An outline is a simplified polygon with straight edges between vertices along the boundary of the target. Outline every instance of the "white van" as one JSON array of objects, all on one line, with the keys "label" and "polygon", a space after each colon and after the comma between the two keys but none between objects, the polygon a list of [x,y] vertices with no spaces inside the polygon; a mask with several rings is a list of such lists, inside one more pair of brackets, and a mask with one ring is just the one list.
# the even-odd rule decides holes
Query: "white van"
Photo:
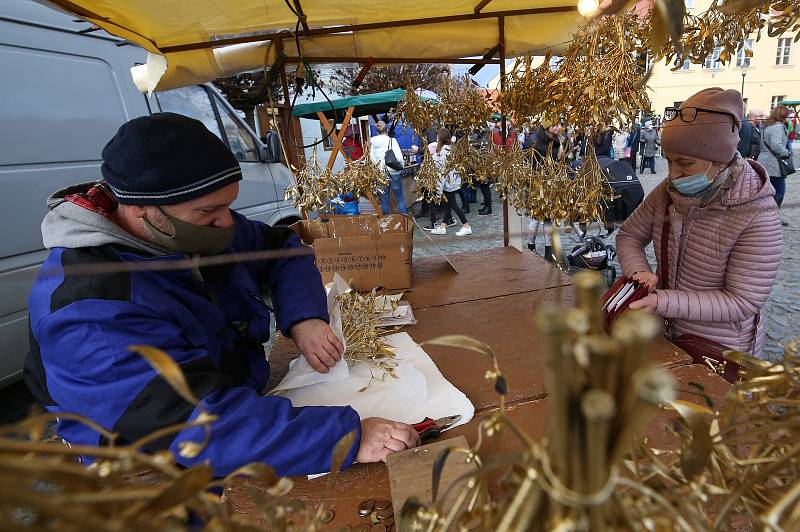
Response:
[{"label": "white van", "polygon": [[0,4],[0,70],[3,76],[0,92],[0,211],[4,225],[0,242],[0,388],[19,379],[28,347],[27,300],[37,269],[48,253],[43,247],[40,229],[49,193],[71,184],[100,178],[101,149],[123,123],[136,117],[162,111],[178,112],[200,120],[229,146],[241,163],[244,178],[240,185],[240,194],[233,207],[246,216],[272,225],[294,223],[300,215],[284,198],[284,191],[292,182],[291,172],[280,161],[280,155],[271,152],[212,85],[193,86],[155,94],[148,98],[135,88],[128,69],[145,61],[146,53],[140,48],[101,31],[91,31],[87,23],[28,0],[3,0]]}]

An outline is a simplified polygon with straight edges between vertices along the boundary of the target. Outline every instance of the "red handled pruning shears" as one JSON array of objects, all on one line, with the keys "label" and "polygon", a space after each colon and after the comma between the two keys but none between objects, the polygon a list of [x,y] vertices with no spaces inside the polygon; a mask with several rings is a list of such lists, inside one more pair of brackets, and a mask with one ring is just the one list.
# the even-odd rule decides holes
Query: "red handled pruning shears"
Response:
[{"label": "red handled pruning shears", "polygon": [[427,417],[420,422],[412,425],[419,435],[422,441],[425,441],[437,438],[443,432],[450,428],[461,419],[461,415],[455,415],[444,417],[434,420]]}]

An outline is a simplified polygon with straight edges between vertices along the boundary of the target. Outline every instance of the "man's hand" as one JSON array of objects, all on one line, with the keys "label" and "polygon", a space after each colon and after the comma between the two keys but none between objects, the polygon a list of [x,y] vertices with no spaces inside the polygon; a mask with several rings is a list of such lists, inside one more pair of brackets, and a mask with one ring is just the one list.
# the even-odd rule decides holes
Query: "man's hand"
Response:
[{"label": "man's hand", "polygon": [[633,279],[647,286],[648,290],[652,291],[657,285],[659,279],[657,275],[653,273],[647,272],[637,272],[632,275]]},{"label": "man's hand", "polygon": [[418,446],[421,442],[420,437],[416,430],[410,425],[375,417],[361,420],[362,432],[360,446],[356,460],[360,463],[368,463],[384,461],[389,454]]},{"label": "man's hand", "polygon": [[655,313],[657,306],[657,301],[658,301],[656,293],[652,293],[639,300],[633,302],[629,304],[629,309],[634,310],[639,309],[647,311],[653,313]]},{"label": "man's hand", "polygon": [[343,344],[327,323],[319,319],[309,319],[296,324],[289,330],[296,345],[301,351],[310,365],[318,372],[326,373],[340,360],[344,350]]}]

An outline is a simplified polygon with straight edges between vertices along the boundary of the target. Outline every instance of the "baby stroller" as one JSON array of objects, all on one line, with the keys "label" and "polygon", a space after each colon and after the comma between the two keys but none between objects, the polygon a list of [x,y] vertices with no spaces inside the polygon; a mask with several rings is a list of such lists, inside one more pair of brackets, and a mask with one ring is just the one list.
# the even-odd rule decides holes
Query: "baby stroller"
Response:
[{"label": "baby stroller", "polygon": [[591,270],[605,272],[609,287],[614,283],[617,273],[616,267],[611,263],[616,257],[616,251],[614,246],[605,241],[612,234],[616,227],[627,219],[644,199],[644,190],[636,175],[635,171],[627,161],[623,160],[616,161],[607,157],[598,157],[598,161],[606,176],[609,184],[618,197],[606,205],[604,209],[606,235],[601,234],[603,227],[598,228],[598,235],[588,235],[589,231],[581,224],[573,223],[572,228],[576,243],[566,259],[571,268],[582,270]]}]

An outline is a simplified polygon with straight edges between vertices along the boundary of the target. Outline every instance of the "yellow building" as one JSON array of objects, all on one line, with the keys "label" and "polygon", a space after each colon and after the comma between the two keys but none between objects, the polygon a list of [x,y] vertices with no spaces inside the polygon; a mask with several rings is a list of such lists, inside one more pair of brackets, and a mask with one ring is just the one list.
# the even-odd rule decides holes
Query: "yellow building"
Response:
[{"label": "yellow building", "polygon": [[[767,112],[780,100],[800,100],[800,42],[793,43],[794,34],[785,34],[780,37],[770,38],[765,29],[759,41],[755,42],[755,34],[747,39],[754,55],[748,59],[741,49],[737,56],[724,65],[716,61],[721,50],[717,49],[714,57],[707,58],[704,65],[683,63],[680,70],[672,71],[673,66],[661,62],[655,65],[648,86],[655,114],[661,116],[665,107],[676,105],[703,88],[717,86],[726,89],[742,90],[742,83],[744,79],[743,96],[749,109],[757,109]],[[700,13],[708,8],[714,0],[686,0],[687,11]]]}]

